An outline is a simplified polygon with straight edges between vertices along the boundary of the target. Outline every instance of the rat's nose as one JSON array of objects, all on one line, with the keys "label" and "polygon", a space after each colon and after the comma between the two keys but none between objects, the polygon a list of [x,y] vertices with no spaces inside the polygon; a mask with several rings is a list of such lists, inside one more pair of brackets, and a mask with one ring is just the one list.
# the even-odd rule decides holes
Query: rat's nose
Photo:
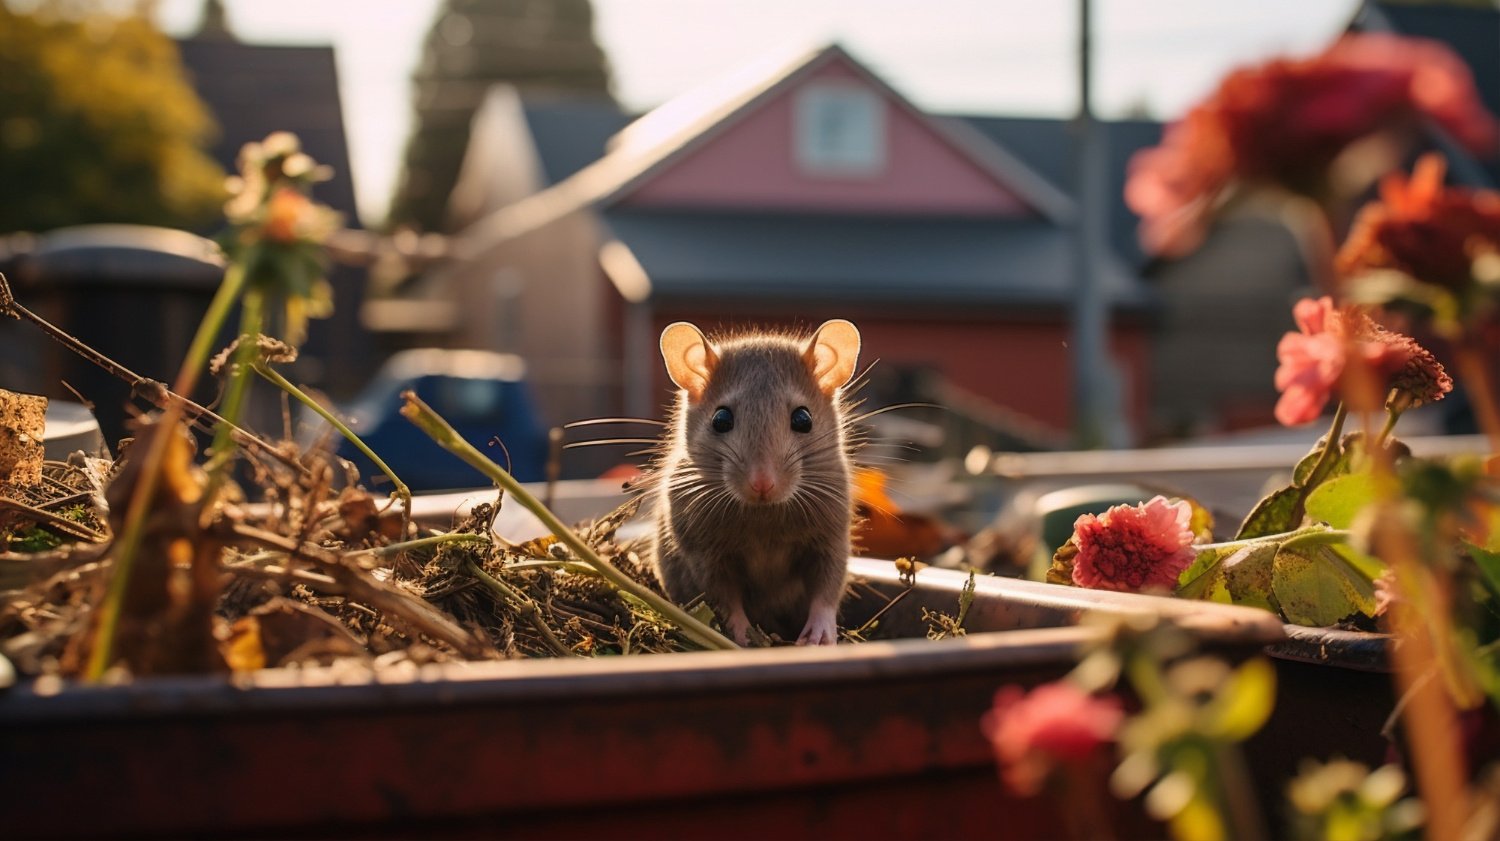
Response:
[{"label": "rat's nose", "polygon": [[752,473],[749,479],[749,488],[762,500],[768,499],[776,489],[775,481],[769,473],[756,471]]}]

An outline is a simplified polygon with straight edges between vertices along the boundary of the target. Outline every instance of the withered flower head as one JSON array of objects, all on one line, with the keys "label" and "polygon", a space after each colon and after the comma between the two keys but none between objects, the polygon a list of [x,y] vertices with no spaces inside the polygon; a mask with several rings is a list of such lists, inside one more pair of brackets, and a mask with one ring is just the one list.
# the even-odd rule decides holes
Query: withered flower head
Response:
[{"label": "withered flower head", "polygon": [[1437,42],[1382,34],[1346,34],[1318,56],[1298,59],[1281,58],[1232,72],[1213,94],[1168,128],[1161,145],[1138,153],[1130,162],[1126,201],[1142,218],[1141,239],[1149,252],[1178,257],[1198,247],[1212,213],[1232,185],[1239,182],[1271,184],[1315,198],[1324,187],[1331,162],[1350,145],[1387,127],[1397,127],[1423,117],[1434,121],[1462,144],[1477,153],[1492,154],[1500,129],[1481,103],[1469,69],[1449,48]]},{"label": "withered flower head", "polygon": [[1393,270],[1460,295],[1477,283],[1488,281],[1488,267],[1500,253],[1500,192],[1444,186],[1446,163],[1442,156],[1432,152],[1419,160],[1410,177],[1394,172],[1382,181],[1379,198],[1362,209],[1335,263],[1340,275],[1356,283],[1363,274],[1380,270]]}]

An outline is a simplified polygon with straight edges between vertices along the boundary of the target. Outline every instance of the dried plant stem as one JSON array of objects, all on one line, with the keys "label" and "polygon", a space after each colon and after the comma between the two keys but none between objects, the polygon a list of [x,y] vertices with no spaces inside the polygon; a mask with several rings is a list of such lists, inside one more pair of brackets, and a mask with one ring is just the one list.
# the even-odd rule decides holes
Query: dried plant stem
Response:
[{"label": "dried plant stem", "polygon": [[164,456],[178,419],[176,410],[168,407],[160,419],[144,455],[141,472],[128,502],[120,535],[111,546],[112,566],[101,605],[84,677],[92,682],[100,680],[113,661],[113,648],[124,597],[127,590],[134,559],[144,536],[145,525],[150,513],[150,505],[155,496]]},{"label": "dried plant stem", "polygon": [[[226,419],[209,409],[168,388],[163,383],[138,374],[95,349],[16,302],[4,276],[0,272],[0,314],[28,321],[49,337],[77,355],[128,384],[134,394],[164,410],[174,405],[186,417],[203,427],[215,424],[227,424]],[[229,424],[235,438],[241,445],[250,447],[305,475],[308,469],[248,430]]]},{"label": "dried plant stem", "polygon": [[487,651],[472,635],[423,601],[390,585],[374,580],[356,567],[350,565],[337,553],[312,543],[303,542],[268,531],[237,523],[224,525],[223,530],[230,536],[313,561],[342,588],[348,598],[367,604],[390,616],[399,618],[421,633],[446,643],[468,656],[483,656]]},{"label": "dried plant stem", "polygon": [[[305,570],[270,564],[235,563],[226,565],[225,569],[237,576],[245,576],[275,581],[290,580],[305,584],[322,592],[343,593],[333,577]],[[286,557],[280,553],[275,553],[279,556]]]},{"label": "dried plant stem", "polygon": [[598,571],[589,565],[575,561],[553,560],[531,560],[514,562],[505,564],[504,568],[513,571],[522,571],[536,569],[558,569],[571,573],[598,576]]},{"label": "dried plant stem", "polygon": [[638,599],[679,627],[690,640],[707,648],[728,650],[738,648],[734,643],[668,600],[631,579],[602,558],[509,474],[460,437],[452,427],[410,391],[403,393],[405,404],[401,410],[402,414],[442,446],[484,474],[510,494],[512,498],[540,519],[547,528],[580,559],[592,567],[612,585]]},{"label": "dried plant stem", "polygon": [[403,517],[403,535],[408,530],[411,513],[411,490],[381,458],[371,449],[340,419],[276,371],[261,357],[252,364],[255,372],[287,393],[324,419],[383,472],[394,484],[394,493],[402,503]]},{"label": "dried plant stem", "polygon": [[579,656],[564,644],[542,618],[538,607],[535,601],[496,578],[490,575],[471,559],[465,562],[465,570],[479,582],[493,591],[503,600],[511,603],[519,614],[525,617],[553,652],[560,657]]}]

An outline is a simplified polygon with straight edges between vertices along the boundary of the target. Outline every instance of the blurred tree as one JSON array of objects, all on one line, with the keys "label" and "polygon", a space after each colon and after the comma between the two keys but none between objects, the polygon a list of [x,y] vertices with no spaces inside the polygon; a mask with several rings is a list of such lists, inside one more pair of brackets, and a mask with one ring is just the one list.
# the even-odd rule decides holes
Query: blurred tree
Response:
[{"label": "blurred tree", "polygon": [[410,225],[431,232],[445,229],[447,205],[469,140],[471,119],[492,83],[512,83],[524,92],[547,91],[608,95],[609,75],[606,58],[594,39],[590,0],[444,0],[426,37],[424,55],[414,75],[415,124],[408,143],[402,175],[389,213],[389,225]]},{"label": "blurred tree", "polygon": [[175,45],[140,14],[109,14],[98,0],[43,0],[24,4],[27,12],[0,5],[0,231],[40,231],[73,224],[108,222],[193,226],[215,217],[224,198],[224,173],[203,149],[216,130],[206,110],[185,79]]}]

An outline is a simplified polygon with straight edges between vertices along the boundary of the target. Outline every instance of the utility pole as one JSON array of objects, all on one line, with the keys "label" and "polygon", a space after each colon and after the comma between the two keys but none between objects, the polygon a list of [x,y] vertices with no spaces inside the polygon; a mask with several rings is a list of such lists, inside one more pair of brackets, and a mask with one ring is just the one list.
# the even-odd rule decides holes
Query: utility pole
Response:
[{"label": "utility pole", "polygon": [[1101,279],[1106,232],[1105,141],[1092,112],[1092,23],[1091,0],[1079,0],[1078,60],[1079,102],[1075,126],[1075,167],[1077,214],[1073,221],[1075,236],[1075,288],[1072,311],[1071,357],[1073,378],[1075,443],[1082,448],[1127,446],[1129,437],[1121,407],[1123,387],[1117,367],[1112,362],[1108,348],[1109,303]]}]

